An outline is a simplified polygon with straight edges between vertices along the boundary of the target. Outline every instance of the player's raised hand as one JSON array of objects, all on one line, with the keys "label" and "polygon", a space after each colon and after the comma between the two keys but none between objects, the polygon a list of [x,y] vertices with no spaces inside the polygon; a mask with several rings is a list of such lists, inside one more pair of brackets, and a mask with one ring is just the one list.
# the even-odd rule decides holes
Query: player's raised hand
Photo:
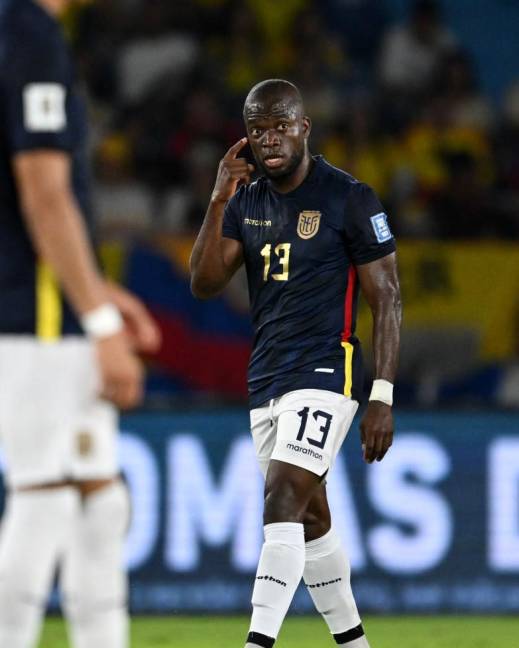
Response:
[{"label": "player's raised hand", "polygon": [[376,460],[381,461],[392,444],[394,427],[391,407],[383,402],[373,400],[368,402],[368,406],[360,424],[361,438],[364,459],[367,463],[371,463]]},{"label": "player's raised hand", "polygon": [[247,138],[242,138],[229,149],[220,162],[214,189],[212,195],[212,202],[226,202],[235,194],[239,182],[250,183],[251,174],[254,172],[254,166],[248,163],[246,159],[237,157],[240,151],[244,148],[247,143]]}]

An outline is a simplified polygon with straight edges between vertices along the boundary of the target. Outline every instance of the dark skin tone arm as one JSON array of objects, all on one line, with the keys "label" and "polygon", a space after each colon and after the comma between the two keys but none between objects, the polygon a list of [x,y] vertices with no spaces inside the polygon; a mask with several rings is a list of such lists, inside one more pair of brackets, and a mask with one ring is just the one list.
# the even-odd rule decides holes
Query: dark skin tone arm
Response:
[{"label": "dark skin tone arm", "polygon": [[242,138],[228,150],[220,163],[214,189],[204,221],[193,248],[190,259],[191,287],[193,295],[201,299],[207,299],[218,295],[223,289],[243,262],[243,252],[241,242],[222,236],[222,227],[225,205],[235,193],[240,182],[249,183],[251,174],[254,170],[253,166],[247,163],[246,159],[237,157],[239,153],[247,143],[247,138]]},{"label": "dark skin tone arm", "polygon": [[[396,374],[402,314],[399,283],[397,269],[396,254],[394,253],[373,262],[357,266],[358,276],[363,294],[370,307],[373,318],[373,347],[375,371],[375,379],[383,379],[393,383]],[[367,408],[360,425],[364,459],[369,463],[382,460],[392,443],[394,426],[391,407],[380,401],[368,401]]]}]

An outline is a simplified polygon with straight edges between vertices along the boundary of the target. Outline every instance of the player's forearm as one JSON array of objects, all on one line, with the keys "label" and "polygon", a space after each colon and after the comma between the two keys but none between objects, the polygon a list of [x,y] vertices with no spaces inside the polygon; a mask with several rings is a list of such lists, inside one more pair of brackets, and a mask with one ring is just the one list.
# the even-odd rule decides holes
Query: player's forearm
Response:
[{"label": "player's forearm", "polygon": [[202,299],[216,296],[225,286],[231,277],[231,273],[225,262],[223,251],[222,230],[223,215],[225,204],[221,201],[211,201],[199,233],[196,240],[190,257],[191,289],[195,296]]},{"label": "player's forearm", "polygon": [[107,301],[107,297],[104,280],[97,267],[92,248],[86,232],[80,212],[72,195],[65,190],[38,197],[34,196],[24,202],[23,209],[27,225],[35,248],[44,261],[48,263],[54,272],[72,306],[79,315],[91,311]]},{"label": "player's forearm", "polygon": [[373,319],[373,351],[374,357],[375,379],[384,379],[394,384],[397,369],[400,339],[400,330],[402,314],[399,286],[395,286],[388,290],[372,309]]}]

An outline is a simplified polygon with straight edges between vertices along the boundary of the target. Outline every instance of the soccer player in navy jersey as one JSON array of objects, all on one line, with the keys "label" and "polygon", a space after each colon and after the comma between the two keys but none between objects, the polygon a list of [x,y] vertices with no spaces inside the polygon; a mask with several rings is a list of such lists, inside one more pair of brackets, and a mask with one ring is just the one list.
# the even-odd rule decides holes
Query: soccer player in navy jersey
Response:
[{"label": "soccer player in navy jersey", "polygon": [[[371,188],[309,152],[310,119],[305,116],[301,95],[295,85],[283,80],[266,80],[253,87],[245,101],[244,114],[247,136],[231,147],[220,163],[212,197],[191,257],[192,291],[199,299],[218,295],[242,263],[246,265],[255,338],[249,368],[249,386],[251,429],[260,467],[265,476],[264,539],[252,598],[253,612],[246,648],[272,648],[301,577],[338,645],[359,648],[369,647],[351,590],[349,561],[332,526],[326,495],[325,478],[347,434],[361,399],[362,367],[360,344],[354,333],[359,288],[363,293],[373,313],[373,339],[375,378],[368,405],[360,426],[364,459],[369,463],[382,460],[393,440],[392,389],[397,364],[401,310],[394,240],[383,208]],[[262,177],[251,183],[254,167],[238,155],[248,142]]]},{"label": "soccer player in navy jersey", "polygon": [[117,417],[115,406],[128,407],[138,403],[142,395],[142,369],[134,349],[154,350],[159,342],[158,331],[141,303],[131,295],[103,278],[94,259],[86,139],[86,114],[69,52],[57,16],[71,0],[0,0],[0,440],[5,461],[8,494],[0,537],[0,648],[31,648],[37,643],[41,619],[57,566],[59,570],[64,606],[75,648],[126,648],[128,641],[125,577],[122,554],[129,513],[128,492],[119,478],[116,443]]}]

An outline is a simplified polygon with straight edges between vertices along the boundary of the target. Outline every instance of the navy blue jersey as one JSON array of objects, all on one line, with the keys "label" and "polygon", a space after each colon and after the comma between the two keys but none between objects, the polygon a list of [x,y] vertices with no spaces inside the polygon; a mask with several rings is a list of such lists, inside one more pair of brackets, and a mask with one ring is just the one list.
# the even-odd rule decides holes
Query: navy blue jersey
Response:
[{"label": "navy blue jersey", "polygon": [[17,153],[41,149],[64,150],[71,156],[73,192],[83,214],[88,220],[90,214],[89,181],[85,151],[86,137],[86,116],[82,100],[78,92],[72,61],[58,22],[39,5],[29,0],[0,0],[0,334],[30,334],[49,339],[64,333],[80,333],[80,328],[70,308],[64,303],[51,270],[38,260],[25,228],[12,171],[12,159]]},{"label": "navy blue jersey", "polygon": [[362,364],[360,344],[355,335],[356,312],[359,293],[356,266],[373,261],[393,252],[396,246],[384,210],[374,192],[367,186],[317,156],[305,181],[292,192],[282,194],[276,191],[267,178],[261,178],[250,185],[242,186],[226,206],[222,236],[240,241],[243,246],[255,337],[249,368],[249,396],[252,409],[291,390],[311,388],[330,390],[361,400]]}]

